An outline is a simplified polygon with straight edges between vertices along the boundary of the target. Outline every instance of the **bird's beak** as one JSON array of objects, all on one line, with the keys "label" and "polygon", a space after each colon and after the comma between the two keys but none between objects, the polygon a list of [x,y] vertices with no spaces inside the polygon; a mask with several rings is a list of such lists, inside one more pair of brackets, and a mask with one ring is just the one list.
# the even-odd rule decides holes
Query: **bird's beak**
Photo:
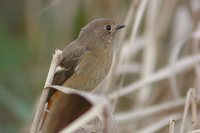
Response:
[{"label": "bird's beak", "polygon": [[125,27],[125,25],[116,25],[115,29],[118,30]]}]

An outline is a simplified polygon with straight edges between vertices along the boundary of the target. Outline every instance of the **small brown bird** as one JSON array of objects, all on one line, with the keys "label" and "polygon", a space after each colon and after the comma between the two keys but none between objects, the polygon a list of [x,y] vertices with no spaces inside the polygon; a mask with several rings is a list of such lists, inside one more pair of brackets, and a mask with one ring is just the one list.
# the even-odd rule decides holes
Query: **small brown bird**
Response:
[{"label": "small brown bird", "polygon": [[[101,18],[92,21],[85,26],[85,27],[81,29],[80,33],[77,39],[67,46],[63,51],[62,55],[63,59],[60,64],[58,68],[53,81],[53,85],[60,85],[72,88],[83,91],[91,91],[105,78],[109,71],[112,63],[113,54],[114,46],[114,41],[115,35],[117,31],[126,26],[122,25],[116,25],[112,20],[105,18]],[[48,110],[51,111],[47,115],[44,121],[44,127],[49,127],[46,125],[51,125],[53,124],[55,131],[50,130],[52,132],[56,132],[60,130],[65,124],[58,122],[61,120],[56,120],[52,118],[54,114],[61,115],[59,119],[63,119],[67,118],[66,114],[60,114],[59,110],[60,106],[65,105],[64,101],[69,100],[65,94],[59,91],[52,89],[49,93],[47,100],[48,104]],[[50,132],[46,129],[41,129],[45,132]]]}]

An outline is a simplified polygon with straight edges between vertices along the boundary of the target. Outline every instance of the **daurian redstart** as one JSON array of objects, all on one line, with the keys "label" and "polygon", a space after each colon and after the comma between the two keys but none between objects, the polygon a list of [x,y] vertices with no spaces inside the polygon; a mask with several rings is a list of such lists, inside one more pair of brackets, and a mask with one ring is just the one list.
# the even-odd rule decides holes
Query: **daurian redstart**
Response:
[{"label": "daurian redstart", "polygon": [[[112,20],[105,18],[101,18],[92,21],[85,26],[85,27],[81,29],[80,33],[77,39],[70,43],[63,51],[62,55],[61,55],[63,59],[58,67],[52,85],[59,85],[64,86],[83,91],[91,91],[105,78],[109,71],[111,67],[113,55],[114,45],[114,41],[115,35],[117,31],[126,26],[120,25],[115,24]],[[62,127],[64,119],[71,114],[67,114],[61,115],[64,113],[59,111],[60,106],[64,105],[67,99],[69,100],[65,94],[59,91],[52,89],[49,93],[48,100],[47,98],[48,105],[48,109],[50,113],[47,114],[44,120],[43,127],[54,126],[55,131],[50,131],[52,132],[56,132]],[[59,119],[56,120],[52,117],[55,115],[60,115]],[[43,132],[50,132],[47,129],[42,129]]]}]

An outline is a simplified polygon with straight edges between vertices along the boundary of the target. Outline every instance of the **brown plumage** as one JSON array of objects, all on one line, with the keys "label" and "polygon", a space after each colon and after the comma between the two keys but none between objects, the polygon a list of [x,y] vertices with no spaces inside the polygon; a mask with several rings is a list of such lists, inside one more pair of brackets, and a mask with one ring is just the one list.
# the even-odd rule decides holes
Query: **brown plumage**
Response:
[{"label": "brown plumage", "polygon": [[[53,81],[53,85],[60,85],[65,86],[79,90],[86,91],[92,91],[106,76],[110,69],[112,63],[113,53],[113,48],[114,48],[113,44],[115,36],[117,30],[123,28],[125,25],[117,25],[109,19],[101,18],[102,19],[97,19],[91,22],[84,27],[81,31],[77,39],[67,46],[63,51],[62,55],[63,59],[60,64],[56,73]],[[48,109],[51,113],[47,115],[44,121],[44,125],[42,131],[46,133],[51,133],[58,132],[65,124],[68,118],[72,114],[65,114],[65,116],[56,116],[56,119],[54,114],[65,113],[63,112],[58,112],[62,110],[57,109],[67,105],[72,98],[61,92],[52,89],[50,92],[47,100],[48,104]],[[47,127],[54,125],[54,129],[48,130]]]}]

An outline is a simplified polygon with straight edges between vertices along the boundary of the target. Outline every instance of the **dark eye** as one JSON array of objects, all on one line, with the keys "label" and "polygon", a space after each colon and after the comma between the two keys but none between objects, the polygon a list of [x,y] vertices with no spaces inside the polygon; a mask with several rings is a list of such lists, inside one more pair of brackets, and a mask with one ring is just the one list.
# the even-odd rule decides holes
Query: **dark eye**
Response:
[{"label": "dark eye", "polygon": [[106,28],[106,30],[110,31],[111,29],[111,25],[108,25],[104,28]]}]

